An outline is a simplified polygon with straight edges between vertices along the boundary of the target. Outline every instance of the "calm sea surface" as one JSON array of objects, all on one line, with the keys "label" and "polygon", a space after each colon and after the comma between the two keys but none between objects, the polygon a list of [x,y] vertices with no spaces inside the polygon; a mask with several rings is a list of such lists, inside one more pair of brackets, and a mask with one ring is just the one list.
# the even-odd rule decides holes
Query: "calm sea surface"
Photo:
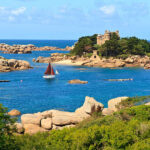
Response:
[{"label": "calm sea surface", "polygon": [[[46,70],[47,64],[43,64],[33,63],[31,59],[36,58],[39,56],[50,56],[50,54],[56,52],[61,52],[59,51],[42,51],[40,52],[34,52],[31,54],[4,54],[0,53],[1,56],[8,58],[21,59],[29,61],[34,68],[29,70],[21,71],[17,71],[6,73],[0,73],[0,80],[11,80],[11,83],[0,83],[0,102],[6,107],[10,109],[16,109],[21,110],[22,114],[27,113],[32,113],[52,109],[56,109],[68,111],[73,111],[82,105],[86,96],[94,97],[97,101],[102,102],[107,108],[107,103],[109,99],[121,96],[135,96],[150,95],[150,70],[145,70],[141,68],[135,68],[113,69],[94,68],[86,67],[68,66],[54,65],[54,69],[58,70],[60,74],[53,80],[46,80],[42,78],[44,71]],[[0,40],[0,43],[15,44],[34,44],[37,46],[57,46],[62,48],[73,45],[75,41],[62,41],[50,40],[52,41],[44,40]],[[68,81],[73,79],[79,79],[88,81],[88,84],[82,85],[72,85],[68,84]],[[133,81],[119,82],[112,82],[104,81],[104,79],[113,79],[124,78],[133,78]],[[85,70],[80,69],[84,68]]]}]

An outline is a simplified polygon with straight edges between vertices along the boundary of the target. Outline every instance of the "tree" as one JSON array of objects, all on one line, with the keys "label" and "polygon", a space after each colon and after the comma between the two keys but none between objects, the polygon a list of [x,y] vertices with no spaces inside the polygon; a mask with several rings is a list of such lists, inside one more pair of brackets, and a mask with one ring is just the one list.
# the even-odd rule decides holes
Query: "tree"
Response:
[{"label": "tree", "polygon": [[14,139],[13,133],[14,129],[10,127],[14,124],[14,122],[15,120],[10,118],[10,117],[7,113],[7,109],[5,108],[0,104],[0,150],[16,150],[18,149],[15,138]]},{"label": "tree", "polygon": [[93,47],[96,43],[97,40],[96,39],[97,35],[96,34],[92,36],[87,36],[79,38],[78,42],[76,43],[74,48],[71,52],[71,54],[82,56],[84,52],[89,53],[91,53],[93,51]]}]

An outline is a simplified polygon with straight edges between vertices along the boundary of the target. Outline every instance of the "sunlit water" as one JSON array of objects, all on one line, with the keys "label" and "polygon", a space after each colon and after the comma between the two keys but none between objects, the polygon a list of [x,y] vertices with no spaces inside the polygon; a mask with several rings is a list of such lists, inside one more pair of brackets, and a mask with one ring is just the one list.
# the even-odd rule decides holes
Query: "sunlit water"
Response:
[{"label": "sunlit water", "polygon": [[[61,51],[42,51],[40,52],[34,52],[31,54],[0,54],[1,55],[7,58],[11,58],[28,60],[34,68],[29,70],[21,71],[17,71],[6,73],[0,73],[0,80],[12,80],[8,83],[0,83],[0,103],[9,108],[10,109],[16,109],[20,110],[22,114],[27,113],[32,113],[52,109],[56,109],[68,111],[73,111],[82,105],[86,96],[94,97],[97,101],[102,102],[107,108],[107,103],[109,99],[121,96],[135,96],[150,95],[150,70],[145,70],[141,68],[135,68],[113,69],[94,68],[88,67],[70,66],[54,65],[54,69],[58,70],[60,74],[56,76],[56,79],[52,80],[46,80],[42,78],[43,74],[46,70],[47,64],[43,64],[33,63],[31,59],[36,58],[39,56],[48,56],[52,53]],[[74,85],[68,84],[68,80],[77,79],[84,80],[88,81],[88,84],[80,85]],[[133,81],[117,82],[112,82],[106,81],[103,79],[119,79],[121,78],[133,78]],[[74,41],[65,42],[65,44],[60,46],[62,48],[70,44],[70,45],[74,43]],[[51,40],[52,44],[49,45],[55,46],[59,46],[56,40],[54,44]],[[25,44],[32,44],[31,41],[29,42]],[[45,46],[44,44],[41,46]]]}]

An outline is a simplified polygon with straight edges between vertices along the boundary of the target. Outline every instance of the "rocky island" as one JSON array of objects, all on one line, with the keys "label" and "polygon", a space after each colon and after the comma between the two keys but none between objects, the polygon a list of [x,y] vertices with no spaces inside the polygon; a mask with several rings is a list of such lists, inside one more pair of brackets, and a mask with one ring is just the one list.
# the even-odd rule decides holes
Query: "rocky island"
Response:
[{"label": "rocky island", "polygon": [[30,65],[30,63],[26,61],[22,60],[11,59],[7,59],[1,56],[0,57],[0,72],[8,72],[18,70],[24,70],[32,68]]},{"label": "rocky island", "polygon": [[55,53],[51,54],[51,57],[38,57],[37,59],[33,59],[34,62],[42,63],[46,63],[51,62],[59,64],[68,65],[91,66],[107,68],[129,67],[143,67],[146,69],[150,69],[150,59],[149,55],[150,51],[150,44],[148,41],[139,39],[135,37],[125,38],[120,38],[119,31],[113,32],[108,31],[106,30],[104,35],[98,35],[96,34],[92,36],[83,37],[78,40],[74,47],[70,52],[69,54],[65,54]]},{"label": "rocky island", "polygon": [[24,45],[13,45],[13,46],[6,44],[2,43],[1,45],[0,43],[0,51],[4,52],[2,53],[15,54],[28,54],[33,52],[31,51],[44,51],[59,50],[68,51],[72,50],[72,47],[66,46],[66,48],[62,49],[64,48],[53,47],[51,46],[37,47],[36,46],[32,44]]}]

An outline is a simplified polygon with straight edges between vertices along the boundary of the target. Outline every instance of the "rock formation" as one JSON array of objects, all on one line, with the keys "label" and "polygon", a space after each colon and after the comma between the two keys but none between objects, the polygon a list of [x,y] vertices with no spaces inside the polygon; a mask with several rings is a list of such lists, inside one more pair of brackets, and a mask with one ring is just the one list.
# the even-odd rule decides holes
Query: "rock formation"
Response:
[{"label": "rock formation", "polygon": [[76,79],[68,81],[68,83],[73,84],[87,84],[89,82],[87,81],[82,81],[78,79]]},{"label": "rock formation", "polygon": [[77,56],[71,56],[64,54],[58,53],[54,53],[50,55],[52,56],[50,57],[37,57],[39,58],[32,60],[35,62],[46,63],[50,62],[59,64],[73,65],[84,66],[88,66],[92,67],[93,66],[97,67],[110,68],[127,67],[144,67],[144,69],[150,69],[150,58],[147,56],[138,56],[140,55],[129,56],[128,58],[124,59],[115,58],[111,57],[107,59],[105,58],[100,58],[98,55],[99,59],[95,58],[95,60],[93,56],[91,58],[84,56],[81,57]]},{"label": "rock formation", "polygon": [[38,132],[42,132],[49,131],[53,129],[60,129],[73,127],[80,122],[89,117],[95,112],[99,112],[103,110],[104,105],[96,101],[94,98],[86,96],[85,101],[82,107],[78,108],[75,112],[67,112],[56,110],[50,110],[33,114],[25,114],[21,116],[21,124],[17,124],[16,126],[17,130],[18,133],[22,133],[22,128],[20,127],[24,127],[23,128],[24,133],[33,134]]},{"label": "rock formation", "polygon": [[24,70],[32,68],[33,67],[31,67],[29,62],[23,60],[9,59],[5,59],[5,58],[0,56],[0,72],[8,72],[16,70]]},{"label": "rock formation", "polygon": [[0,43],[0,51],[4,51],[2,52],[7,53],[12,54],[10,53],[17,54],[28,54],[33,52],[31,51],[43,51],[58,50],[68,51],[72,50],[72,47],[66,46],[66,48],[61,48],[49,46],[39,47],[37,47],[31,44],[25,45],[13,45],[13,46],[6,44],[2,43],[1,45]]},{"label": "rock formation", "polygon": [[19,111],[15,109],[11,110],[9,113],[8,111],[8,115],[13,116],[17,116],[21,115],[20,111]]}]

